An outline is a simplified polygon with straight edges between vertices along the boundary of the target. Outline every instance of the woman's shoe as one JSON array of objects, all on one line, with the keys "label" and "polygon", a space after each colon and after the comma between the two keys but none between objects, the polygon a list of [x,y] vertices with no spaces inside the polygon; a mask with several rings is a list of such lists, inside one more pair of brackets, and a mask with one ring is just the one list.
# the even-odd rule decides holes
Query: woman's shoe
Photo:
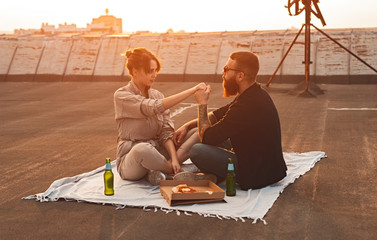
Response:
[{"label": "woman's shoe", "polygon": [[154,170],[152,170],[148,172],[146,176],[146,180],[152,185],[155,186],[159,185],[161,180],[166,180],[166,178],[165,174],[160,171]]}]

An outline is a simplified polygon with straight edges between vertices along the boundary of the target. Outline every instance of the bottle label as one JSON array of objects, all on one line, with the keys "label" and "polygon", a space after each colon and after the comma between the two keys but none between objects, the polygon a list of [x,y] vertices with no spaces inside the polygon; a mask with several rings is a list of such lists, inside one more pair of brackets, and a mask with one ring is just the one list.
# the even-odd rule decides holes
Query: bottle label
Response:
[{"label": "bottle label", "polygon": [[234,165],[231,163],[229,163],[228,166],[228,171],[234,171]]},{"label": "bottle label", "polygon": [[107,170],[111,170],[111,163],[106,163],[106,165],[105,169]]}]

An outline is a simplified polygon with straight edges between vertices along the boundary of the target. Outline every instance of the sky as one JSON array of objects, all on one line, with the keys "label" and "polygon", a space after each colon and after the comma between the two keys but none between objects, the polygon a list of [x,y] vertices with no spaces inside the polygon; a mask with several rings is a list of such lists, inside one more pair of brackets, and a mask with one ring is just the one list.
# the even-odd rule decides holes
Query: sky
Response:
[{"label": "sky", "polygon": [[[42,23],[52,24],[57,28],[59,24],[75,24],[80,28],[86,27],[86,23],[91,23],[92,19],[105,14],[105,8],[109,9],[109,14],[122,19],[123,23],[123,32],[128,33],[139,31],[164,32],[171,28],[173,31],[202,32],[272,30],[299,28],[305,21],[304,12],[297,16],[289,16],[288,10],[283,6],[287,5],[288,0],[165,0],[90,0],[66,0],[62,1],[30,0],[4,1],[0,5],[0,32],[12,33],[14,29],[40,29]],[[318,4],[328,26],[323,27],[319,20],[312,14],[312,23],[321,28],[370,28],[377,27],[377,0],[322,0]]]}]

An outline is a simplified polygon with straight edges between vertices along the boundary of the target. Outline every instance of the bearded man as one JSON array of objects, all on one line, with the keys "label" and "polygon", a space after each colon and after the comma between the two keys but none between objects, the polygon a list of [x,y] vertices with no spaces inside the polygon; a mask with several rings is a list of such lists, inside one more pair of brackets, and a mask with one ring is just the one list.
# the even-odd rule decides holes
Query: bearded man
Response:
[{"label": "bearded man", "polygon": [[216,175],[218,182],[226,178],[228,158],[232,158],[236,174],[236,180],[242,190],[261,188],[277,182],[284,178],[287,170],[282,151],[280,122],[277,110],[269,94],[256,82],[257,74],[259,70],[259,60],[257,55],[248,51],[232,52],[223,70],[223,83],[224,97],[236,96],[232,102],[208,114],[207,105],[211,90],[210,86],[195,93],[195,98],[198,105],[198,118],[185,124],[175,132],[173,139],[178,146],[190,129],[197,127],[201,143],[195,144],[190,151],[191,161],[204,173]]}]

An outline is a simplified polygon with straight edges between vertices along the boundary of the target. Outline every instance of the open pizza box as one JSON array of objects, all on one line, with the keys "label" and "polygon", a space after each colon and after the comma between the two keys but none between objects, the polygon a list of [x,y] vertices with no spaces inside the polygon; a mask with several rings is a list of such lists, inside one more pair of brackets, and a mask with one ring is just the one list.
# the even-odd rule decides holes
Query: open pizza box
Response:
[{"label": "open pizza box", "polygon": [[[192,180],[162,180],[160,183],[160,190],[161,194],[166,200],[170,206],[183,205],[199,203],[220,202],[224,201],[225,192],[214,183],[208,180],[200,180],[196,181]],[[185,183],[189,187],[195,190],[197,192],[173,192],[173,188]]]}]

